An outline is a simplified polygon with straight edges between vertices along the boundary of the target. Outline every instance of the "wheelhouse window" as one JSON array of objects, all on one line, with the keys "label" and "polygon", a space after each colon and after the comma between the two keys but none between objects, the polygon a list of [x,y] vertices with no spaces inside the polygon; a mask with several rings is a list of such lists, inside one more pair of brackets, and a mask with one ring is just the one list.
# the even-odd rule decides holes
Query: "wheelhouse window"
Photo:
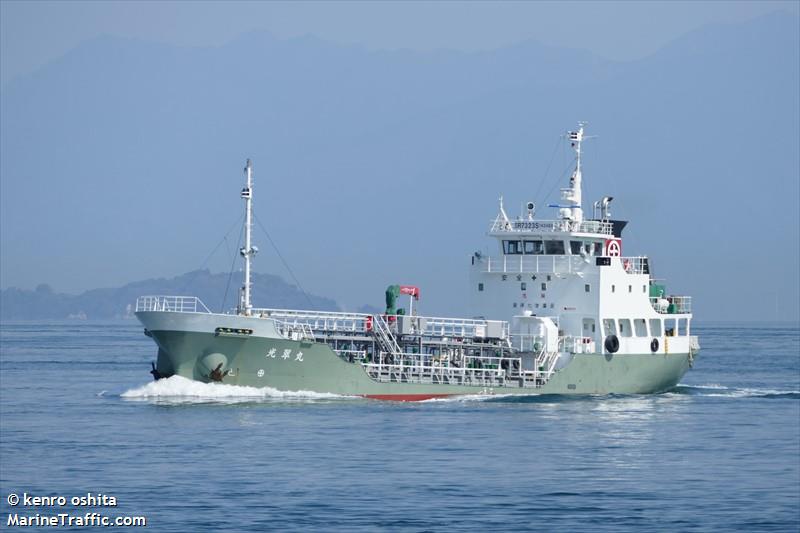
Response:
[{"label": "wheelhouse window", "polygon": [[505,254],[522,254],[522,241],[503,241],[504,251]]},{"label": "wheelhouse window", "polygon": [[592,242],[585,242],[584,245],[584,250],[586,254],[586,255],[591,256],[595,255],[595,244]]},{"label": "wheelhouse window", "polygon": [[581,241],[570,241],[570,246],[571,254],[574,255],[580,255],[583,249],[584,243]]},{"label": "wheelhouse window", "polygon": [[565,253],[564,242],[559,240],[560,241],[552,240],[547,240],[549,241],[544,241],[546,254],[551,255],[564,255]]},{"label": "wheelhouse window", "polygon": [[539,240],[529,240],[524,242],[524,253],[531,255],[540,255],[544,253],[543,241]]}]

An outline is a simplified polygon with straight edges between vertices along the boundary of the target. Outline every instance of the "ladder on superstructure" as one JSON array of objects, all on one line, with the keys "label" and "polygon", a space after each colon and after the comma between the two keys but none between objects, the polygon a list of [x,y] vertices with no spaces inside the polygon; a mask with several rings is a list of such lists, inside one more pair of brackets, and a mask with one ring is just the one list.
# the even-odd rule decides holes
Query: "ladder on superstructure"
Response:
[{"label": "ladder on superstructure", "polygon": [[373,319],[373,331],[376,339],[383,350],[392,355],[397,355],[402,351],[395,338],[391,332],[387,323],[384,319],[382,315],[375,315]]}]

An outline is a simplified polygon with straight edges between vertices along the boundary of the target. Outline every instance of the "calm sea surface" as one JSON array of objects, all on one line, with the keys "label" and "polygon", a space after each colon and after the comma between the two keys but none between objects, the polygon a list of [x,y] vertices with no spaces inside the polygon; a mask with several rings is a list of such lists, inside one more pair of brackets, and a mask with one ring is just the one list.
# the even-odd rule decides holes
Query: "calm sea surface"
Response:
[{"label": "calm sea surface", "polygon": [[[677,389],[661,395],[564,398],[550,396],[465,399],[404,404],[357,399],[278,394],[237,387],[197,384],[177,379],[152,384],[148,371],[156,349],[134,321],[113,323],[55,322],[43,324],[7,324],[0,326],[0,529],[6,529],[9,513],[52,515],[59,513],[147,516],[150,531],[344,530],[349,531],[535,530],[544,531],[800,531],[800,330],[795,326],[695,326],[703,351]],[[117,498],[118,507],[11,507],[6,500],[10,493],[73,496],[102,493]]]}]

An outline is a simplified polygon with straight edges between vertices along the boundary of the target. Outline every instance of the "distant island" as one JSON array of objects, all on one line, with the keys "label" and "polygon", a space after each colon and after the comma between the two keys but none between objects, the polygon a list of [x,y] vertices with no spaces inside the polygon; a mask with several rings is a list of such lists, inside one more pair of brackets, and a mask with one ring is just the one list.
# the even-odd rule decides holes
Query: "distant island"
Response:
[{"label": "distant island", "polygon": [[[0,320],[68,319],[87,319],[132,318],[137,297],[144,295],[190,295],[199,297],[214,312],[235,308],[241,276],[230,277],[227,273],[212,274],[208,269],[190,272],[170,279],[162,278],[133,282],[118,288],[93,289],[76,295],[57,293],[48,284],[41,284],[32,291],[13,287],[0,291]],[[278,276],[253,273],[253,300],[258,305],[276,308],[296,308],[335,311],[341,310],[334,300],[304,293],[295,286],[287,283]]]}]

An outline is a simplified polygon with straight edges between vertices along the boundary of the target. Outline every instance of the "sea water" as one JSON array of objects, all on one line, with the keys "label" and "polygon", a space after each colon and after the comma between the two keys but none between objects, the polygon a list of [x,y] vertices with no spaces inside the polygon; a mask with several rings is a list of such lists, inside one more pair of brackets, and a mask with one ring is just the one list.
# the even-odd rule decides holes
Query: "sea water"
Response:
[{"label": "sea water", "polygon": [[[68,514],[147,517],[147,529],[157,531],[333,531],[517,531],[798,531],[800,527],[800,331],[796,325],[718,325],[693,328],[703,346],[693,368],[673,391],[654,395],[575,397],[482,396],[412,403],[385,402],[321,394],[195,383],[178,377],[153,383],[148,372],[156,349],[135,322],[95,323],[91,322],[7,323],[0,328],[0,528],[7,529],[9,516]],[[9,505],[10,495],[66,498],[66,506]],[[69,499],[90,496],[94,505],[72,506]],[[114,497],[117,506],[98,505],[97,496]]]}]

